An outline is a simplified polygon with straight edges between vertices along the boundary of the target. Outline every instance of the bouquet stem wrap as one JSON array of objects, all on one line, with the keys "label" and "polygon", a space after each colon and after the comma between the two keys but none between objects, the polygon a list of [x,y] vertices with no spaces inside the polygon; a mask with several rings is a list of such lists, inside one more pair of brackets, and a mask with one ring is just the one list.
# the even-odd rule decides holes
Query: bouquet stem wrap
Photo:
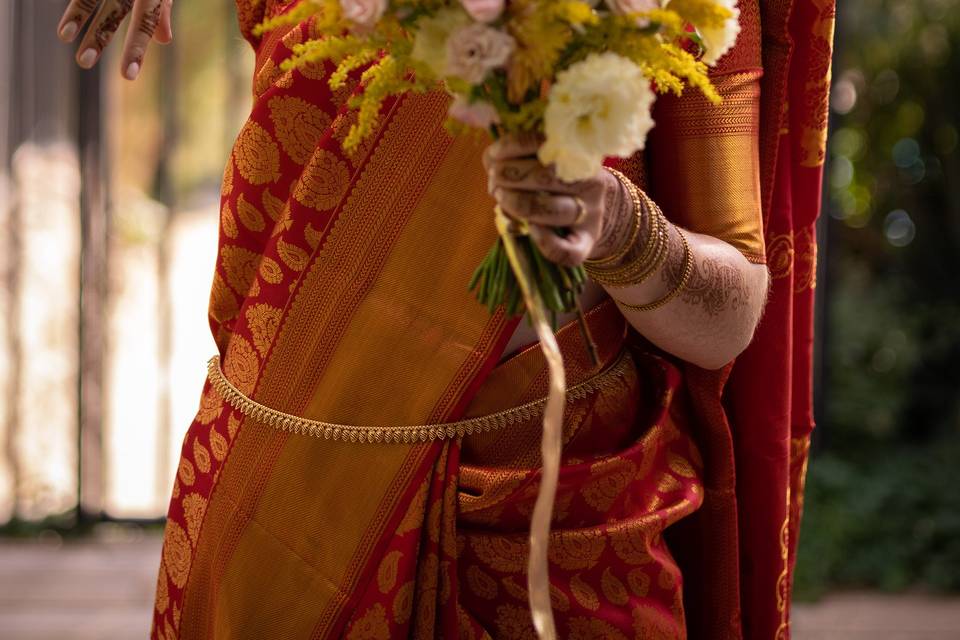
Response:
[{"label": "bouquet stem wrap", "polygon": [[548,547],[551,521],[558,480],[562,443],[561,431],[566,392],[565,373],[562,357],[555,335],[548,320],[544,303],[536,287],[531,267],[516,242],[516,236],[528,234],[525,223],[511,220],[498,205],[495,210],[495,222],[513,271],[521,289],[528,313],[536,331],[549,368],[549,390],[544,413],[541,447],[542,461],[541,480],[531,522],[530,537],[530,554],[528,562],[528,584],[529,602],[534,625],[540,640],[556,640],[556,633],[550,597],[548,569]]}]

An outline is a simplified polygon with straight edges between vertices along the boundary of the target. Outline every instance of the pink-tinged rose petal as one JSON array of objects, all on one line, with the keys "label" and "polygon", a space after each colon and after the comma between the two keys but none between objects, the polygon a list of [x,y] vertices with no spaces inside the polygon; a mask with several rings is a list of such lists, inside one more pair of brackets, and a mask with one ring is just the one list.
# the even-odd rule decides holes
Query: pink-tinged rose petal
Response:
[{"label": "pink-tinged rose petal", "polygon": [[467,125],[483,129],[487,129],[500,121],[499,116],[495,108],[491,103],[483,101],[469,102],[464,97],[457,95],[449,109],[449,116],[454,119]]},{"label": "pink-tinged rose petal", "polygon": [[388,0],[341,0],[340,2],[344,17],[362,29],[368,29],[374,26],[376,22],[380,19],[386,10],[388,4]]},{"label": "pink-tinged rose petal", "polygon": [[472,23],[453,32],[447,42],[447,69],[453,75],[459,77],[471,84],[480,84],[490,71],[506,64],[516,45],[515,41],[509,34],[481,23]]},{"label": "pink-tinged rose petal", "polygon": [[494,21],[502,14],[505,4],[505,0],[461,0],[462,5],[471,18],[480,22],[488,23]]},{"label": "pink-tinged rose petal", "polygon": [[[659,0],[605,0],[605,2],[612,12],[619,15],[623,15],[635,13],[645,13],[665,6],[666,2],[662,2]],[[650,21],[642,17],[639,26],[644,27],[648,25]]]}]

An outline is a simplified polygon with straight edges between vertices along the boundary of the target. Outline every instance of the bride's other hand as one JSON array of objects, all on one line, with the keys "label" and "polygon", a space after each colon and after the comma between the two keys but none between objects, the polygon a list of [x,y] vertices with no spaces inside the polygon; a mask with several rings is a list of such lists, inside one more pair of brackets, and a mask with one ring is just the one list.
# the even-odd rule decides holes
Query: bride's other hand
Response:
[{"label": "bride's other hand", "polygon": [[[484,165],[488,172],[488,188],[506,214],[511,217],[529,222],[531,237],[546,258],[563,266],[577,266],[589,258],[597,258],[609,252],[603,230],[616,226],[608,223],[608,219],[620,215],[620,204],[623,200],[620,182],[611,174],[602,168],[593,178],[571,183],[560,181],[552,167],[541,164],[536,155],[542,141],[534,136],[505,136],[488,147],[483,157]],[[565,236],[558,235],[553,228],[563,228],[568,230]]]},{"label": "bride's other hand", "polygon": [[76,54],[76,62],[85,69],[92,68],[98,61],[119,27],[127,17],[131,17],[131,24],[128,29],[121,59],[121,74],[129,80],[133,80],[139,75],[147,48],[152,39],[164,45],[172,40],[172,0],[71,0],[58,25],[58,35],[63,42],[73,42],[86,25],[86,30]]}]

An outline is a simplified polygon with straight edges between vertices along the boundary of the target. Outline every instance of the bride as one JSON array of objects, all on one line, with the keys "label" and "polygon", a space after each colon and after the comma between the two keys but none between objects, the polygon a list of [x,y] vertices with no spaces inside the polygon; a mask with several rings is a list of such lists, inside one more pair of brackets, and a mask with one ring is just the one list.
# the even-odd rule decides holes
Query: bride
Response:
[{"label": "bride", "polygon": [[[492,205],[531,223],[533,239],[548,260],[586,267],[591,279],[582,299],[600,363],[589,360],[576,322],[567,316],[558,331],[570,392],[563,425],[564,451],[550,544],[550,594],[561,638],[724,638],[787,637],[790,578],[808,440],[812,279],[829,67],[830,0],[796,0],[791,7],[741,0],[739,41],[710,73],[724,103],[715,107],[696,93],[658,99],[646,152],[609,165],[591,179],[567,184],[536,159],[537,139],[507,138],[492,144],[448,136],[443,127],[450,99],[441,91],[389,101],[375,137],[348,153],[341,146],[353,116],[344,106],[350,91],[330,91],[322,64],[285,72],[280,65],[294,45],[312,36],[310,21],[255,37],[253,26],[295,4],[273,0],[236,0],[241,31],[256,51],[253,106],[223,172],[218,262],[213,276],[208,319],[218,347],[174,480],[155,600],[152,638],[529,638],[534,633],[526,603],[526,530],[539,481],[540,400],[546,391],[546,366],[529,325],[478,305],[464,285],[494,238]],[[71,0],[58,28],[63,41],[80,41],[75,59],[85,69],[95,65],[123,22],[129,20],[120,71],[130,81],[139,76],[149,44],[172,39],[171,0]]]}]

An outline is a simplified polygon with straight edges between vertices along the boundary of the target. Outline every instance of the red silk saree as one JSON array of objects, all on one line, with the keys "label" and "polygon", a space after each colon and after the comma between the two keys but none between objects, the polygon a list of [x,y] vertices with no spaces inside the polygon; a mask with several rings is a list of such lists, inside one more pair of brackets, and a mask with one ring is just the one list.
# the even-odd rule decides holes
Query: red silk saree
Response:
[{"label": "red silk saree", "polygon": [[[528,520],[538,483],[539,423],[536,401],[546,392],[546,367],[536,346],[500,361],[517,321],[487,313],[465,288],[495,233],[479,157],[484,141],[448,137],[442,125],[448,101],[441,93],[406,97],[387,103],[377,136],[348,155],[339,147],[352,118],[342,106],[350,92],[330,93],[322,66],[284,73],[278,65],[310,31],[310,23],[255,39],[249,30],[266,15],[285,9],[281,2],[238,0],[241,28],[257,50],[253,109],[227,164],[223,180],[219,254],[208,314],[221,357],[186,436],[168,515],[151,632],[152,638],[532,638],[526,603],[525,549]],[[550,547],[551,597],[563,638],[780,638],[788,636],[789,588],[809,430],[812,279],[833,5],[810,0],[759,5],[740,2],[745,19],[741,42],[715,72],[728,109],[707,115],[694,97],[663,102],[647,160],[637,157],[621,167],[648,190],[674,222],[727,239],[750,259],[770,265],[774,288],[756,340],[737,362],[716,373],[700,370],[659,352],[632,331],[609,301],[587,314],[602,357],[597,367],[588,362],[575,325],[557,333],[569,372],[564,457]],[[259,405],[310,421],[372,426],[367,430],[313,429],[267,419]],[[484,430],[443,435],[434,426],[484,417]],[[256,405],[229,400],[219,378]],[[705,181],[696,160],[729,180]],[[402,425],[418,425],[409,438],[389,438]],[[686,168],[668,176],[659,167]]]}]

